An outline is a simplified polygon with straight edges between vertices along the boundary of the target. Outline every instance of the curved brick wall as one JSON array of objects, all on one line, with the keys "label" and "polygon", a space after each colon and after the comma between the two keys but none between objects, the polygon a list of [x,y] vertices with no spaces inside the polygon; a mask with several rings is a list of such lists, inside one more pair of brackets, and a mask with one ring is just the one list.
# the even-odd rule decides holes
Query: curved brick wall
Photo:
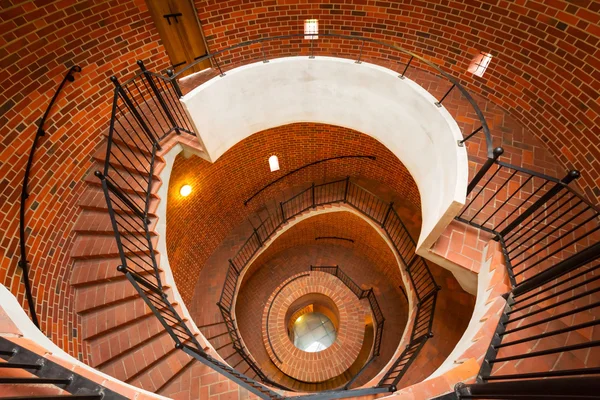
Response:
[{"label": "curved brick wall", "polygon": [[[299,273],[306,273],[311,265],[337,265],[360,286],[365,289],[373,287],[384,316],[386,318],[381,348],[381,354],[364,374],[366,378],[371,378],[387,363],[396,350],[407,323],[408,311],[407,302],[398,286],[402,284],[396,260],[391,250],[375,230],[363,219],[350,212],[341,211],[318,215],[299,222],[281,235],[259,256],[246,273],[241,285],[236,303],[235,317],[244,342],[255,359],[268,371],[276,371],[264,345],[261,327],[255,322],[262,319],[264,305],[282,282]],[[198,289],[193,300],[192,316],[195,317],[194,307],[200,307],[209,300]],[[337,240],[314,240],[318,236],[337,236],[355,239],[354,243]]]},{"label": "curved brick wall", "polygon": [[[380,182],[389,188],[389,192],[412,205],[418,215],[420,201],[417,187],[406,169],[395,156],[380,143],[366,135],[349,129],[324,124],[298,123],[267,130],[255,134],[234,146],[213,164],[197,157],[186,159],[179,155],[175,162],[170,180],[167,215],[167,246],[170,264],[181,295],[186,302],[191,299],[196,281],[205,262],[232,229],[238,225],[264,202],[287,199],[294,193],[291,188],[304,188],[314,181],[332,180],[349,176],[360,176]],[[326,158],[351,154],[372,155],[378,157],[375,161],[364,159],[345,159],[326,162],[309,167],[287,177],[271,187],[245,207],[243,203],[247,198],[270,182],[303,165]],[[270,173],[268,166],[268,156],[279,155],[280,171]],[[192,194],[186,198],[180,198],[179,189],[186,182],[194,187]]]},{"label": "curved brick wall", "polygon": [[77,203],[85,188],[83,181],[91,164],[91,156],[102,139],[109,121],[112,85],[108,78],[114,74],[123,78],[136,69],[135,61],[142,58],[151,69],[163,69],[169,64],[144,0],[57,2],[20,1],[2,2],[0,14],[0,68],[2,75],[0,86],[0,240],[0,283],[8,287],[27,310],[18,262],[18,206],[24,170],[39,120],[68,68],[77,63],[83,69],[74,82],[66,85],[46,124],[47,135],[41,139],[35,158],[29,187],[30,195],[26,216],[28,231],[28,260],[31,266],[34,295],[42,330],[58,345],[73,356],[86,360],[87,352],[81,342],[81,326],[73,308],[74,294],[69,285],[72,264],[69,257],[74,237],[72,230],[77,218]]},{"label": "curved brick wall", "polygon": [[[324,0],[317,2],[302,0],[279,2],[268,0],[196,0],[195,4],[211,51],[247,40],[268,36],[302,32],[303,19],[318,18],[321,32],[364,36],[395,43],[433,60],[462,80],[470,90],[481,94],[506,110],[547,145],[566,168],[577,168],[584,172],[580,183],[591,198],[600,198],[600,150],[597,145],[600,126],[600,49],[600,3],[593,0],[570,1],[566,0],[532,0],[525,2],[470,0],[435,0],[415,2],[411,0]],[[484,77],[479,78],[465,72],[474,54],[480,51],[490,52],[494,58]],[[239,62],[260,57],[260,45],[252,51],[245,51],[240,57],[224,53],[222,62]],[[307,50],[308,44],[297,43],[284,49],[267,46],[266,50],[271,57],[283,54],[298,54],[297,47],[301,45]],[[363,56],[391,59],[398,70],[397,58],[366,47]],[[359,46],[330,45],[348,55],[358,56]]]},{"label": "curved brick wall", "polygon": [[[312,271],[295,275],[281,283],[271,295],[264,307],[262,320],[263,334],[263,342],[271,359],[285,374],[304,382],[321,382],[340,375],[352,366],[358,355],[362,345],[365,332],[365,316],[371,313],[367,302],[361,302],[339,279],[332,275],[324,272]],[[313,294],[319,294],[326,297],[335,304],[339,318],[335,341],[329,348],[314,353],[306,352],[296,348],[287,333],[287,322],[286,317],[294,303]]]}]

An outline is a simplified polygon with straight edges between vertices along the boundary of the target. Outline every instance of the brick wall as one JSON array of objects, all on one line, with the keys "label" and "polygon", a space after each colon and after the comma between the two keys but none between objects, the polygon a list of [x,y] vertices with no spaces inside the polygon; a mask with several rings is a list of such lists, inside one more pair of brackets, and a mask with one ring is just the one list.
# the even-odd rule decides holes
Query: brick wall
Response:
[{"label": "brick wall", "polygon": [[41,139],[34,161],[29,188],[30,195],[26,210],[28,257],[32,274],[34,295],[42,329],[58,345],[76,357],[87,359],[86,351],[81,342],[81,327],[72,305],[74,294],[69,287],[70,271],[69,256],[73,238],[72,228],[77,218],[77,201],[84,188],[83,179],[91,165],[91,154],[100,142],[108,124],[111,102],[111,84],[108,78],[114,74],[124,78],[137,68],[135,61],[142,58],[154,70],[166,68],[168,61],[143,0],[108,1],[21,1],[3,2],[0,14],[0,68],[2,72],[0,93],[0,283],[8,287],[26,307],[18,262],[18,218],[19,198],[26,162],[36,130],[36,125],[68,68],[76,63],[83,68],[74,82],[67,84],[52,111],[45,127],[47,135]]},{"label": "brick wall", "polygon": [[[265,305],[280,284],[293,275],[308,271],[311,265],[338,265],[353,281],[364,289],[373,288],[385,319],[385,326],[381,346],[381,354],[366,372],[364,376],[370,379],[389,362],[399,344],[407,322],[408,304],[399,287],[401,283],[399,268],[392,251],[375,230],[362,218],[350,212],[335,212],[315,216],[298,223],[282,234],[259,256],[246,273],[241,284],[236,304],[236,320],[242,337],[250,352],[260,365],[268,371],[276,371],[276,365],[271,363],[262,339],[262,332],[256,321],[262,317]],[[314,240],[318,236],[337,236],[355,239],[354,243],[338,240]],[[197,290],[193,305],[200,307],[201,294]],[[444,359],[431,359],[434,365]],[[461,298],[458,293],[453,292],[448,294]],[[453,304],[455,300],[449,300],[448,304]]]},{"label": "brick wall", "polygon": [[[261,205],[272,200],[280,201],[291,197],[294,192],[291,188],[306,188],[314,181],[332,180],[349,176],[374,180],[388,187],[391,192],[411,204],[415,210],[419,210],[420,202],[417,188],[409,173],[394,155],[381,144],[368,136],[349,129],[324,124],[298,123],[271,129],[258,133],[237,144],[213,164],[196,157],[185,159],[180,155],[175,161],[169,185],[169,206],[167,210],[167,246],[170,264],[180,292],[186,302],[191,299],[196,281],[205,262],[230,231]],[[351,154],[375,155],[376,161],[365,159],[345,159],[326,162],[309,167],[283,179],[245,206],[244,201],[268,183],[303,165],[325,158]],[[268,165],[268,157],[273,154],[279,155],[280,171],[270,173]],[[183,198],[179,195],[179,189],[186,182],[195,188],[190,196]]]},{"label": "brick wall", "polygon": [[[600,1],[534,0],[517,2],[496,0],[433,0],[429,1],[397,0],[384,1],[370,0],[290,0],[286,1],[264,0],[196,0],[195,4],[210,48],[214,51],[243,41],[274,35],[301,33],[304,19],[318,17],[320,32],[358,35],[391,42],[431,59],[462,80],[470,90],[479,93],[504,108],[533,134],[543,141],[566,168],[575,168],[584,172],[580,183],[590,198],[600,199],[600,149],[597,145],[600,129]],[[296,40],[265,45],[266,56],[298,55],[300,50],[305,54],[310,50],[308,41]],[[319,49],[347,56],[357,57],[361,47],[355,43],[319,39],[315,44],[319,55]],[[479,51],[490,52],[494,57],[484,77],[480,78],[465,73],[473,57]],[[376,47],[364,46],[363,57],[389,60],[392,67],[400,71],[399,61],[406,62],[406,57],[398,58],[399,54]],[[262,57],[261,46],[255,46],[242,52],[222,54],[222,63],[242,62]]]},{"label": "brick wall", "polygon": [[[336,212],[317,215],[299,223],[289,230],[285,232],[263,252],[249,268],[242,283],[243,286],[261,266],[277,255],[291,248],[319,244],[326,244],[349,248],[359,256],[368,260],[372,269],[377,271],[386,277],[392,286],[404,286],[400,275],[398,263],[392,250],[370,224],[360,217],[350,212]],[[359,284],[365,284],[369,288],[371,270],[367,270],[356,276],[350,276]],[[315,240],[316,237],[340,237],[354,240],[354,243],[342,240],[328,239]],[[346,272],[344,265],[339,266]],[[307,265],[307,269],[311,266]]]}]

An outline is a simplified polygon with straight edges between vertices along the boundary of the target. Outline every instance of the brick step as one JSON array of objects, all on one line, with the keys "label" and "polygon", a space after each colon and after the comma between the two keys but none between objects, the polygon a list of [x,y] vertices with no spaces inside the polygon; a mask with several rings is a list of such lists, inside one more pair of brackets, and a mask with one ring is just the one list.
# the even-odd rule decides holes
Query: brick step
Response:
[{"label": "brick step", "polygon": [[[0,393],[0,399],[7,397],[17,397],[25,399],[32,399],[36,396],[52,396],[69,395],[66,391],[57,386],[51,384],[35,385],[13,384],[3,384]],[[35,375],[25,370],[17,368],[0,368],[2,378],[35,378]],[[0,358],[0,365],[6,362],[5,360]]]},{"label": "brick step", "polygon": [[91,365],[96,368],[101,368],[108,364],[116,361],[130,353],[146,345],[147,342],[160,335],[167,334],[159,320],[152,315],[150,318],[144,318],[139,320],[132,324],[110,333],[89,341],[91,358]]},{"label": "brick step", "polygon": [[[80,288],[76,293],[76,310],[79,314],[84,315],[127,302],[132,299],[139,297],[138,292],[128,280],[121,280],[106,283],[99,285]],[[169,286],[162,286],[165,291],[169,289]]]},{"label": "brick step", "polygon": [[[82,316],[83,336],[83,340],[94,340],[105,336],[116,331],[126,329],[148,318],[156,318],[150,309],[140,297],[137,297],[92,313]],[[172,304],[177,307],[177,302]],[[159,311],[163,310],[163,307]]]},{"label": "brick step", "polygon": [[214,336],[211,338],[205,336],[207,339],[216,350],[219,351],[226,346],[232,343],[231,339],[226,329],[224,333],[225,334],[221,334],[218,336]]},{"label": "brick step", "polygon": [[205,328],[199,328],[204,337],[208,340],[212,340],[215,339],[220,336],[224,336],[228,334],[228,332],[225,324],[219,324],[221,325],[216,325],[211,327]]},{"label": "brick step", "polygon": [[[150,173],[149,169],[150,159],[151,159],[149,155],[134,149],[133,151],[122,145],[114,144],[111,148],[110,164],[113,168],[118,170],[122,170],[141,175],[146,176]],[[106,150],[106,142],[97,149],[93,155],[94,159],[104,164],[107,155]],[[161,156],[157,155],[155,161],[152,175],[157,178],[165,165],[164,160]]]},{"label": "brick step", "polygon": [[160,394],[171,384],[182,378],[182,375],[189,371],[193,366],[197,364],[197,360],[191,356],[189,362],[182,367],[179,371],[174,374],[168,379],[157,389],[156,389],[155,393]]},{"label": "brick step", "polygon": [[[117,143],[123,146],[128,146],[134,149],[134,148],[143,153],[150,155],[152,151],[152,144],[150,138],[146,135],[141,132],[138,132],[139,136],[129,130],[130,137],[124,134],[113,134],[113,142]],[[104,130],[103,135],[106,139],[108,139],[109,130]],[[106,151],[106,147],[105,145],[101,147]]]},{"label": "brick step", "polygon": [[120,355],[118,358],[101,366],[99,370],[122,381],[132,380],[139,376],[149,369],[163,358],[167,356],[174,351],[177,351],[174,346],[174,341],[167,332],[163,330],[160,334],[156,335],[144,342],[133,350]]},{"label": "brick step", "polygon": [[[548,338],[526,342],[510,346],[500,348],[497,354],[497,358],[520,355],[534,351],[544,350],[569,345],[584,343],[590,341],[592,332],[591,328],[585,329],[552,336]],[[505,335],[502,342],[506,343],[518,340],[529,338],[536,335],[569,327],[573,325],[590,321],[594,319],[594,314],[583,312],[528,328]],[[532,316],[506,325],[507,330],[527,325],[540,320],[548,318],[578,306],[571,303]],[[564,361],[569,362],[565,357],[561,358],[558,365],[557,363],[560,353],[532,358],[538,364],[547,363],[555,369],[569,369],[559,367],[560,363]],[[582,365],[576,366],[569,366],[569,368],[585,368],[585,358]],[[532,311],[539,309],[536,305],[529,309],[523,310],[523,312]],[[522,360],[508,361],[508,364],[515,364]],[[512,316],[517,317],[521,313],[516,313]],[[578,351],[585,355],[586,350]],[[501,365],[498,364],[493,367],[497,368]],[[573,351],[569,356],[578,352]]]},{"label": "brick step", "polygon": [[[74,262],[73,271],[71,275],[71,285],[77,288],[77,289],[113,281],[117,281],[126,280],[126,276],[122,273],[117,271],[117,267],[122,264],[120,257],[116,257],[101,259],[81,259]],[[132,260],[128,260],[128,267],[141,275],[153,274],[151,267],[152,263],[150,257],[145,255],[131,257]],[[162,278],[162,271],[159,267],[159,272]],[[142,271],[142,267],[149,271],[149,272]],[[156,260],[158,264],[160,260],[158,256]]]},{"label": "brick step", "polygon": [[[105,195],[102,189],[98,187],[88,187],[78,202],[78,206],[84,210],[95,211],[101,211],[108,212],[108,207],[106,201]],[[124,214],[133,214],[133,211],[128,207],[123,205],[122,201],[118,200],[111,201],[113,210],[115,213]],[[144,211],[145,205],[145,198],[140,196],[137,194],[130,194],[129,198],[140,211]],[[155,197],[151,197],[149,200],[148,212],[149,216],[154,216],[159,203],[159,199]],[[114,195],[111,194],[111,200]]]},{"label": "brick step", "polygon": [[127,380],[127,383],[143,388],[150,391],[155,392],[166,385],[172,377],[179,373],[193,358],[180,350],[175,349],[173,345],[173,348],[166,357],[163,357],[141,373],[134,377]]},{"label": "brick step", "polygon": [[[110,216],[107,212],[87,210],[83,210],[78,219],[73,230],[76,232],[84,234],[88,233],[92,233],[113,235],[114,232]],[[137,216],[123,215],[118,218],[118,228],[121,235],[133,233],[141,234],[145,234],[145,230]],[[154,231],[158,218],[156,217],[149,217],[150,223],[148,227],[149,233],[152,236],[157,235]]]},{"label": "brick step", "polygon": [[[147,189],[147,183],[143,182],[141,177],[134,179],[134,177],[127,175],[123,176],[128,179],[126,181],[121,177],[115,174],[111,176],[112,181],[122,190],[126,193],[131,194],[136,194],[144,197]],[[102,187],[101,180],[93,174],[96,170],[103,171],[103,167],[98,164],[85,178],[85,182],[90,187]],[[153,179],[150,194],[151,197],[157,197],[157,193],[163,182],[159,179]]]},{"label": "brick step", "polygon": [[[107,235],[78,235],[75,240],[71,253],[71,257],[75,259],[92,259],[113,258],[119,256],[116,240],[113,236]],[[133,255],[137,256],[144,255],[148,255],[147,250],[148,243],[144,237],[136,236],[132,235],[123,240],[124,252],[126,256]],[[155,236],[150,239],[154,248],[156,248],[158,238]]]}]

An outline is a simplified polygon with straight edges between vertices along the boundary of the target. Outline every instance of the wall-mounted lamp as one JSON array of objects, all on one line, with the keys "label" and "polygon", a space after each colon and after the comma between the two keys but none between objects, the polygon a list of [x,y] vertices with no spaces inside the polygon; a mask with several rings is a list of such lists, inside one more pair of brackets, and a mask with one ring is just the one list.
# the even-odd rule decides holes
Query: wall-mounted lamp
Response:
[{"label": "wall-mounted lamp", "polygon": [[185,184],[180,189],[180,195],[183,197],[187,197],[192,192],[192,188],[191,185]]}]

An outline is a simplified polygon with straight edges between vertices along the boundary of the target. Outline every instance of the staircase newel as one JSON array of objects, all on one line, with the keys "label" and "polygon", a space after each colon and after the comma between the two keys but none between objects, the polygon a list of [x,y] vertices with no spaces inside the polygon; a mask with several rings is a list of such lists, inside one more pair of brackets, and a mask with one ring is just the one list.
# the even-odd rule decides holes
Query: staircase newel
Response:
[{"label": "staircase newel", "polygon": [[170,79],[170,81],[174,88],[179,98],[183,97],[183,94],[178,84],[177,80],[174,76],[174,71],[170,69],[169,68],[166,72]]},{"label": "staircase newel", "polygon": [[469,184],[467,190],[467,197],[491,167],[504,152],[503,147],[498,147],[493,150],[493,158],[488,158],[484,164],[473,178]]},{"label": "staircase newel", "polygon": [[158,100],[166,115],[173,128],[178,135],[182,134],[181,133],[176,123],[174,118],[163,97],[157,87],[150,73],[146,69],[142,60],[138,60],[137,63],[140,68],[152,91]]}]

